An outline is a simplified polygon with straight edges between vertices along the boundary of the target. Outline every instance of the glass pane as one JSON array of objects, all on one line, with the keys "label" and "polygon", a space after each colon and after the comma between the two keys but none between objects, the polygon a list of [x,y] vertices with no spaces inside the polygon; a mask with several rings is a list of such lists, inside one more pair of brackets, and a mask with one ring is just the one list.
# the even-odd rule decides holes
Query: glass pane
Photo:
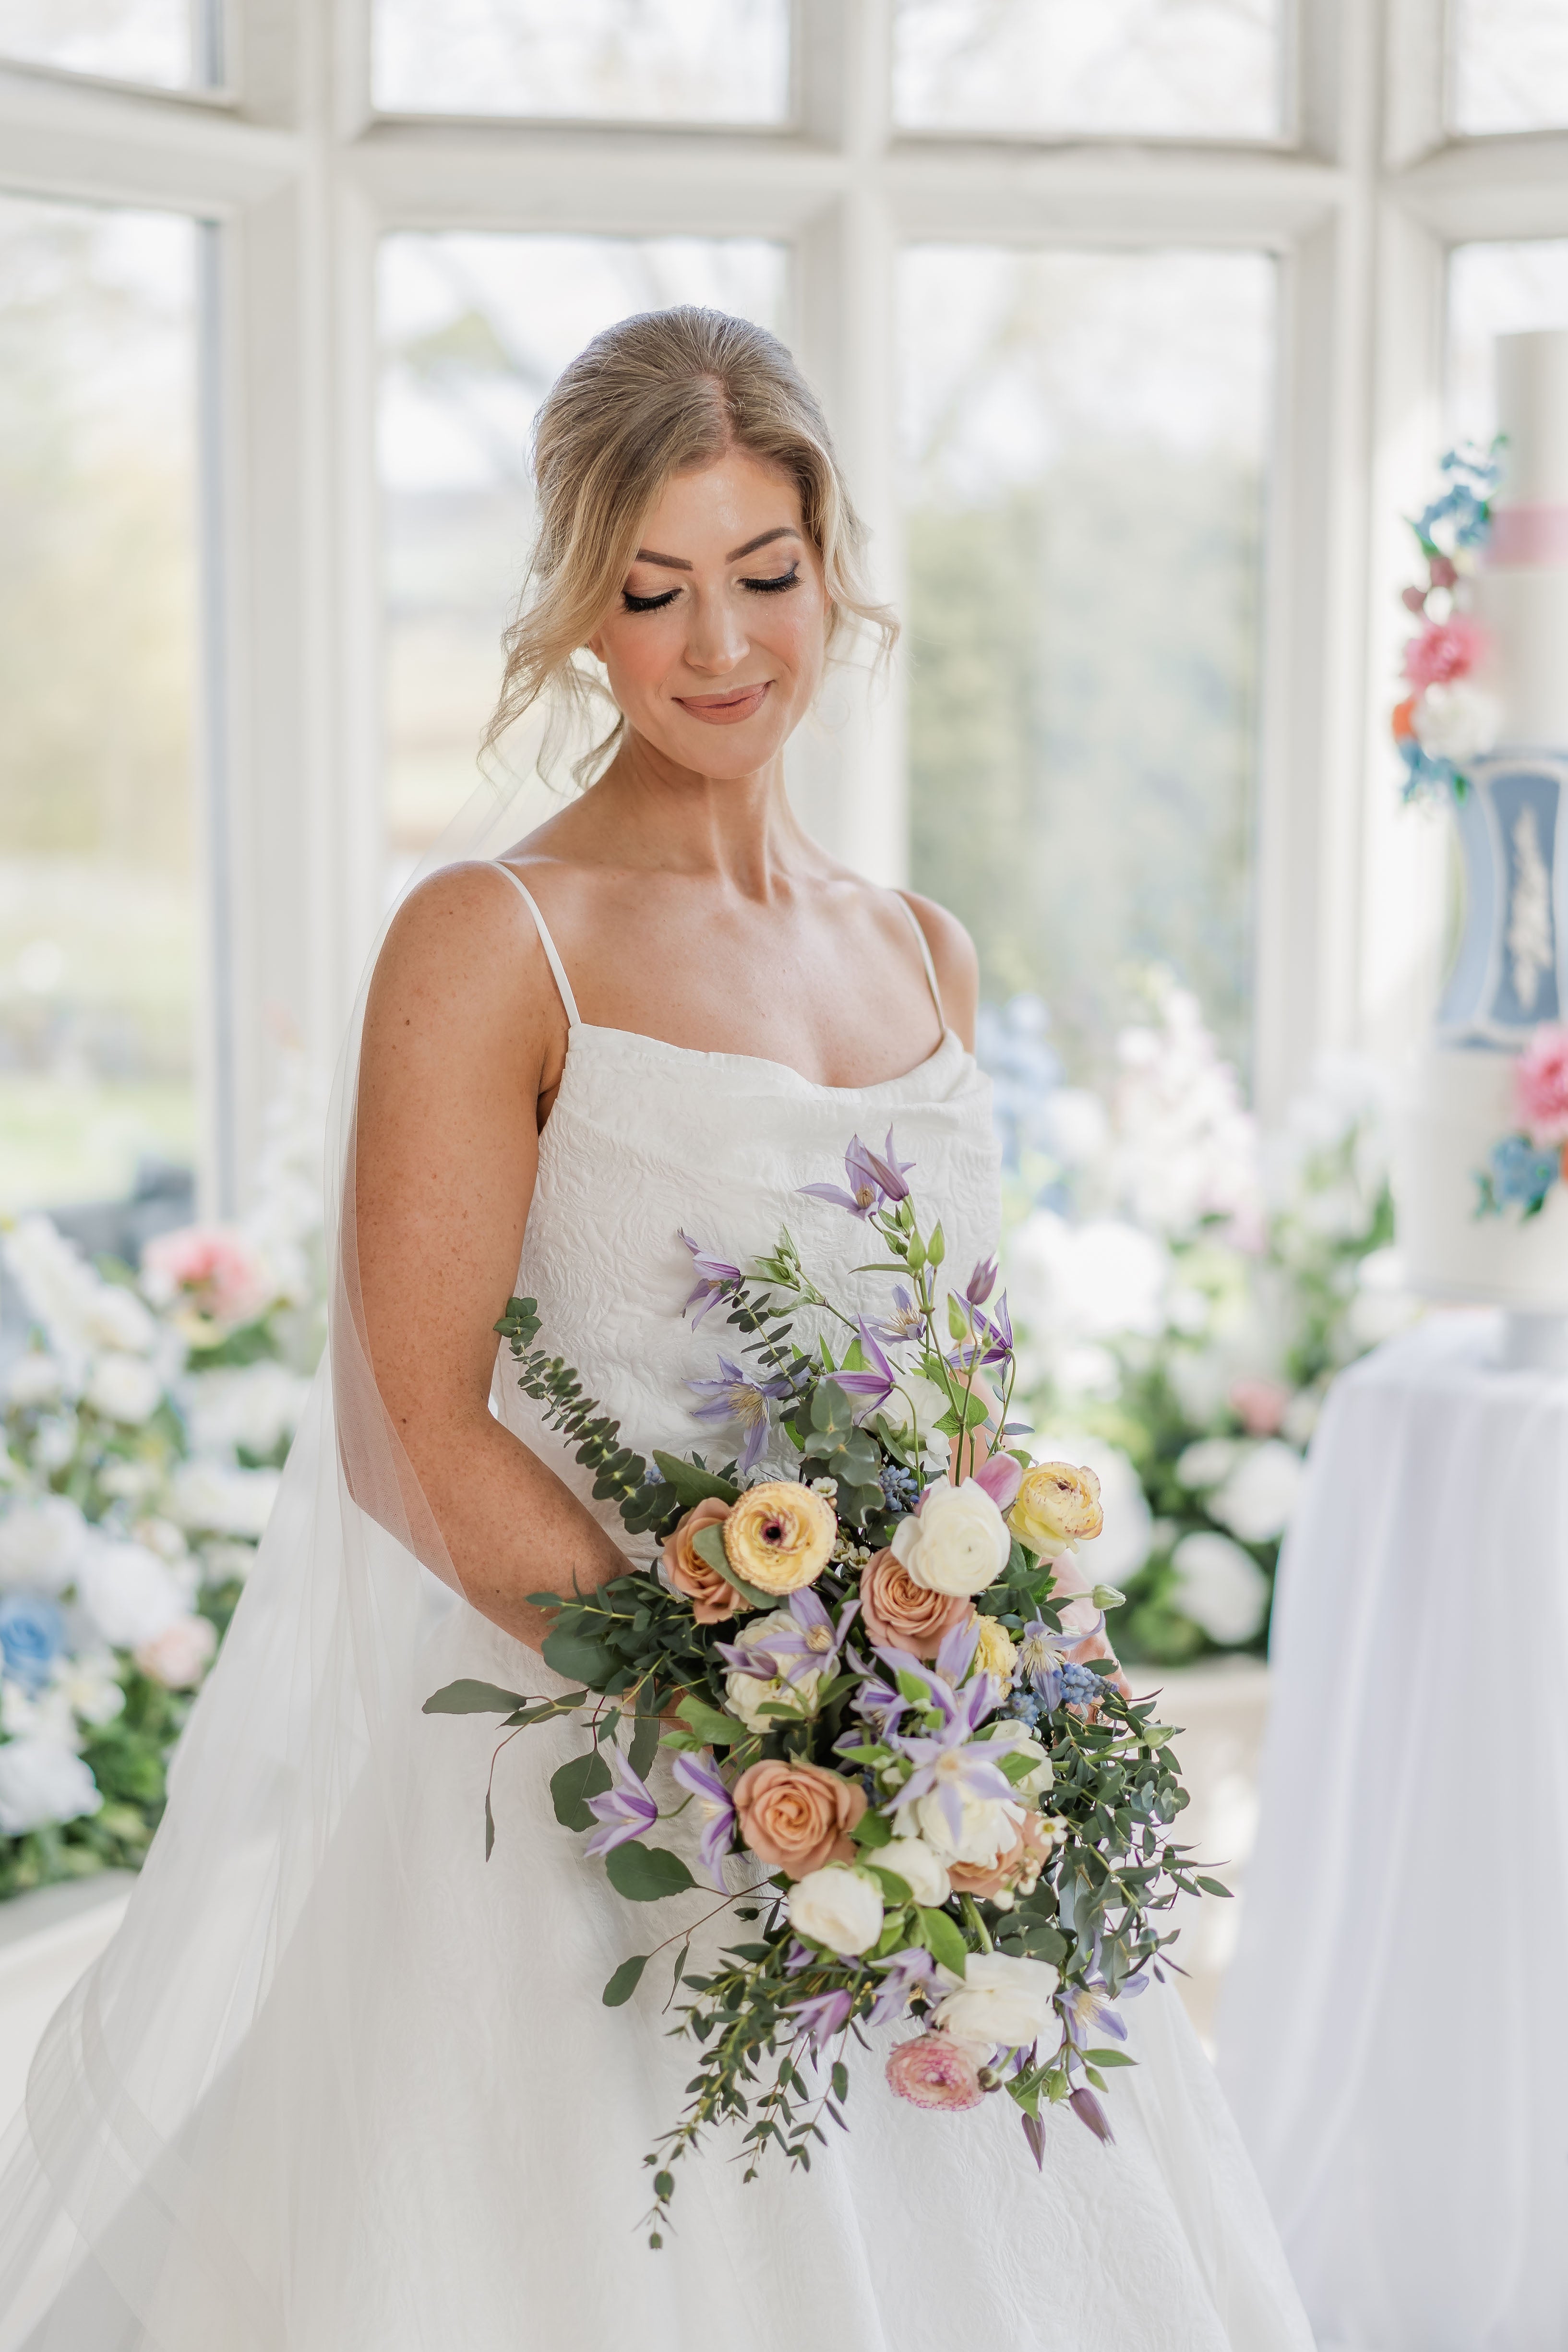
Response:
[{"label": "glass pane", "polygon": [[1563,0],[1453,0],[1451,28],[1453,127],[1475,135],[1568,125],[1568,6]]},{"label": "glass pane", "polygon": [[383,111],[778,124],[789,112],[789,0],[375,0],[374,101]]},{"label": "glass pane", "polygon": [[195,1138],[193,1058],[197,964],[192,813],[196,227],[182,218],[0,198],[0,1211],[125,1193],[147,1160],[191,1161]]},{"label": "glass pane", "polygon": [[1492,343],[1498,334],[1568,327],[1568,238],[1510,243],[1477,243],[1456,247],[1449,260],[1447,426],[1451,435],[1488,442],[1496,429]]},{"label": "glass pane", "polygon": [[0,0],[0,55],[86,74],[163,87],[185,87],[218,79],[214,49],[220,0]]},{"label": "glass pane", "polygon": [[1273,268],[1260,255],[1177,251],[1123,255],[932,247],[911,250],[902,264],[903,438],[906,469],[914,880],[959,913],[978,941],[986,997],[1041,996],[1070,1072],[1087,1079],[1107,1068],[1136,968],[1159,961],[1197,993],[1228,1055],[1246,1055],[1249,988],[1249,883],[1260,530],[1273,332]]},{"label": "glass pane", "polygon": [[785,308],[786,258],[781,247],[748,240],[624,239],[524,235],[407,233],[388,236],[382,248],[380,290],[382,361],[379,451],[383,496],[388,755],[385,803],[395,887],[476,786],[476,753],[501,680],[500,634],[522,575],[533,524],[527,445],[535,411],[556,374],[600,329],[634,312],[696,300],[779,327]]},{"label": "glass pane", "polygon": [[894,110],[897,121],[908,127],[1044,135],[1062,133],[1142,134],[1199,138],[1268,139],[1281,132],[1284,0],[897,0],[894,30]]}]

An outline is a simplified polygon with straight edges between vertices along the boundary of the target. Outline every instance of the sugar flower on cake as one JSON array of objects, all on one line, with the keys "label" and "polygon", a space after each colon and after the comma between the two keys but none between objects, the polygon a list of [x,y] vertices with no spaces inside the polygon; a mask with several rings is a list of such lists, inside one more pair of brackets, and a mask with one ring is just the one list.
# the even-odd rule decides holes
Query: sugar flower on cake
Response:
[{"label": "sugar flower on cake", "polygon": [[1543,1024],[1537,1028],[1514,1063],[1513,1082],[1515,1107],[1521,1126],[1536,1148],[1546,1149],[1568,1145],[1568,1026]]}]

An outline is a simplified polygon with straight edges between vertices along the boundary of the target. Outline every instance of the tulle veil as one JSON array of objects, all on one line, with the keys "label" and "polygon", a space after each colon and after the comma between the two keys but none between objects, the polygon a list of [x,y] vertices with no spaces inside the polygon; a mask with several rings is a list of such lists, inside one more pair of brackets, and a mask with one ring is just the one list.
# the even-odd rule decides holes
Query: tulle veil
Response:
[{"label": "tulle veil", "polygon": [[[460,1589],[439,1533],[380,1401],[369,1366],[357,1276],[352,1174],[361,1032],[373,952],[361,982],[333,1085],[326,1154],[330,1335],[257,1558],[220,1657],[196,1703],[171,1769],[169,1807],[117,1935],[48,2025],[0,2158],[0,2352],[272,2352],[295,2341],[289,2315],[252,2262],[235,2212],[294,2196],[331,2194],[292,2153],[309,2149],[311,2095],[330,2096],[353,2125],[356,2056],[350,1922],[361,1947],[367,1907],[389,1942],[423,1896],[400,1868],[396,1828],[414,1752],[406,1732],[428,1692],[420,1654]],[[508,780],[484,781],[410,877],[400,898],[444,864],[496,856],[561,804],[533,756]],[[334,2052],[332,2081],[314,2090],[289,2055]]]}]

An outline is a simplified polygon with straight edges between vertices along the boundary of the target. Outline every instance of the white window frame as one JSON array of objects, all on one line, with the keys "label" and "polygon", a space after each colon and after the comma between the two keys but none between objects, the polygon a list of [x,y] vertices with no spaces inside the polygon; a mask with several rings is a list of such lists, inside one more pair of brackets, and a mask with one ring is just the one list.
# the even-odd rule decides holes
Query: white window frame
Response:
[{"label": "white window frame", "polygon": [[[1291,137],[1267,144],[901,135],[888,121],[892,0],[795,0],[794,123],[778,131],[376,117],[370,103],[370,0],[228,0],[222,47],[231,82],[217,91],[159,93],[38,68],[0,65],[0,185],[12,192],[172,208],[214,225],[215,302],[210,318],[206,850],[209,958],[204,1053],[214,1205],[228,1208],[256,1150],[280,1023],[329,1066],[382,912],[381,598],[375,470],[375,250],[389,228],[757,235],[790,248],[793,342],[825,397],[890,590],[900,577],[892,259],[911,238],[1115,247],[1194,243],[1268,251],[1281,265],[1281,336],[1264,606],[1255,898],[1254,1038],[1260,1109],[1275,1116],[1324,1049],[1399,1053],[1429,1002],[1442,903],[1440,832],[1399,810],[1385,718],[1397,644],[1402,513],[1421,499],[1439,437],[1445,259],[1458,241],[1568,235],[1568,132],[1465,140],[1444,131],[1444,0],[1300,0],[1289,72]],[[804,796],[842,855],[898,879],[907,835],[901,697],[895,686],[806,764]]]}]

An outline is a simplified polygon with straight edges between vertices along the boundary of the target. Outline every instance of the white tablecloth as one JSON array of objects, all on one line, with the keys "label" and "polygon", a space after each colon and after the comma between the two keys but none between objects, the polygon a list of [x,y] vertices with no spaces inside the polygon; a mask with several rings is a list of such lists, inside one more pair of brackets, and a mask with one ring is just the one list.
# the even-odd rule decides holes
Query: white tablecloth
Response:
[{"label": "white tablecloth", "polygon": [[1343,1374],[1330,1394],[1281,1568],[1260,1823],[1239,1950],[1218,2013],[1219,2069],[1281,2228],[1321,2346],[1363,2352],[1561,2352],[1568,2344],[1568,1376],[1492,1370],[1500,1325],[1489,1314],[1437,1315]]}]

